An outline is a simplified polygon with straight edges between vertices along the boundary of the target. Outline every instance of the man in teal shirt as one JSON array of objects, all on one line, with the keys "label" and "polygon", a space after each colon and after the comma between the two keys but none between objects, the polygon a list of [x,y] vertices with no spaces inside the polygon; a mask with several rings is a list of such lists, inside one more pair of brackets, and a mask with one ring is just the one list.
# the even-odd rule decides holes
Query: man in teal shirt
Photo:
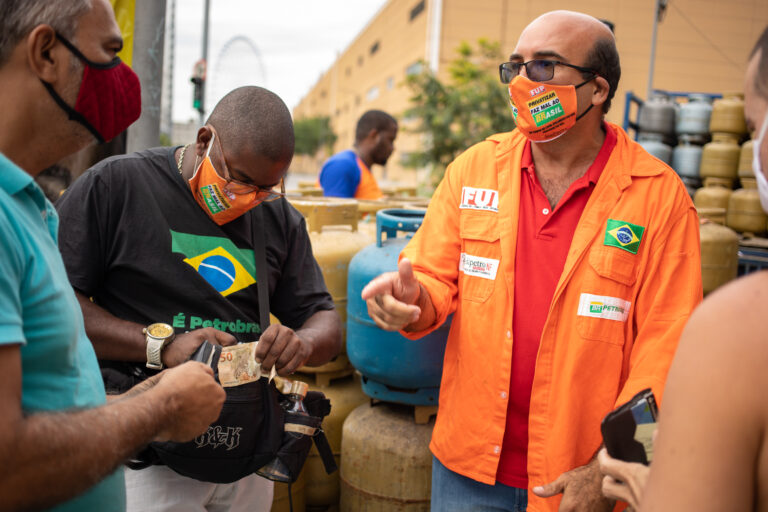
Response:
[{"label": "man in teal shirt", "polygon": [[151,440],[190,441],[218,417],[225,394],[205,365],[190,362],[163,373],[107,403],[94,351],[85,334],[82,315],[57,248],[58,216],[32,178],[43,169],[94,141],[111,138],[137,118],[140,108],[137,104],[138,79],[115,58],[123,43],[108,0],[4,0],[0,5],[0,133],[0,462],[0,508],[11,510],[51,508],[70,511],[122,511],[125,507],[125,491],[120,464]]}]

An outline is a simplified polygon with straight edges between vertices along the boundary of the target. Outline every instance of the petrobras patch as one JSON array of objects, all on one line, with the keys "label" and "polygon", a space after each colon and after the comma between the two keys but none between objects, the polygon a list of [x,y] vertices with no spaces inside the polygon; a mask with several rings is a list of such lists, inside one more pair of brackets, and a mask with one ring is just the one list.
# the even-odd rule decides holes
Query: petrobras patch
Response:
[{"label": "petrobras patch", "polygon": [[578,312],[578,316],[585,316],[625,322],[628,318],[631,306],[630,302],[619,298],[606,296],[600,296],[586,293],[582,293],[580,297]]},{"label": "petrobras patch", "polygon": [[473,188],[471,187],[463,187],[461,201],[459,208],[462,209],[471,209],[498,212],[498,197],[499,195],[497,190]]},{"label": "petrobras patch", "polygon": [[461,253],[459,271],[463,272],[467,275],[478,277],[491,280],[495,280],[498,268],[499,260],[492,259]]}]

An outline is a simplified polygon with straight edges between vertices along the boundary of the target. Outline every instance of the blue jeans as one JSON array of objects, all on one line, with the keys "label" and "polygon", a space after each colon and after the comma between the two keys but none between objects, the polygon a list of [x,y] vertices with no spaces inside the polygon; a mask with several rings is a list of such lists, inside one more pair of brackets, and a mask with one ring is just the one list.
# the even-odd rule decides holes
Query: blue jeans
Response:
[{"label": "blue jeans", "polygon": [[494,485],[484,484],[458,474],[445,467],[437,458],[433,456],[431,499],[431,512],[525,512],[527,507],[527,490],[507,486],[498,482]]}]

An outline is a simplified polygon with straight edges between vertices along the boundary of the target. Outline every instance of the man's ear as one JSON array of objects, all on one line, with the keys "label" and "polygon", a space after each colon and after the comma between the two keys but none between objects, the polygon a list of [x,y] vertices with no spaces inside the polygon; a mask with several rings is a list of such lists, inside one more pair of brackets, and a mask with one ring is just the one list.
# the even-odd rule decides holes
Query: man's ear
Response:
[{"label": "man's ear", "polygon": [[213,136],[213,133],[211,129],[207,124],[198,130],[197,137],[195,144],[195,152],[198,157],[203,158],[205,155],[209,145]]},{"label": "man's ear", "polygon": [[599,106],[604,104],[607,100],[610,89],[610,86],[606,79],[600,76],[595,77],[595,82],[597,86],[593,92],[592,99],[593,105]]},{"label": "man's ear", "polygon": [[54,83],[59,79],[62,66],[69,68],[71,59],[71,55],[63,45],[59,45],[53,28],[48,25],[38,25],[30,33],[20,44],[26,47],[27,61],[32,72],[45,82]]}]

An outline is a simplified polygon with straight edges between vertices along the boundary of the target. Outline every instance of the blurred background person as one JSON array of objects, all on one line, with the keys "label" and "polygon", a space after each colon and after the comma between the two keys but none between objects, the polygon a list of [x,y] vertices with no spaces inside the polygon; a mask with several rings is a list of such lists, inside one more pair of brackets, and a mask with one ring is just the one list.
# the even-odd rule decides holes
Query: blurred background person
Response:
[{"label": "blurred background person", "polygon": [[319,176],[319,181],[325,196],[365,199],[378,199],[382,197],[382,193],[371,170],[372,164],[385,165],[394,150],[394,143],[398,129],[398,124],[394,117],[380,110],[369,110],[362,115],[357,124],[354,148],[335,154],[324,163]]}]

